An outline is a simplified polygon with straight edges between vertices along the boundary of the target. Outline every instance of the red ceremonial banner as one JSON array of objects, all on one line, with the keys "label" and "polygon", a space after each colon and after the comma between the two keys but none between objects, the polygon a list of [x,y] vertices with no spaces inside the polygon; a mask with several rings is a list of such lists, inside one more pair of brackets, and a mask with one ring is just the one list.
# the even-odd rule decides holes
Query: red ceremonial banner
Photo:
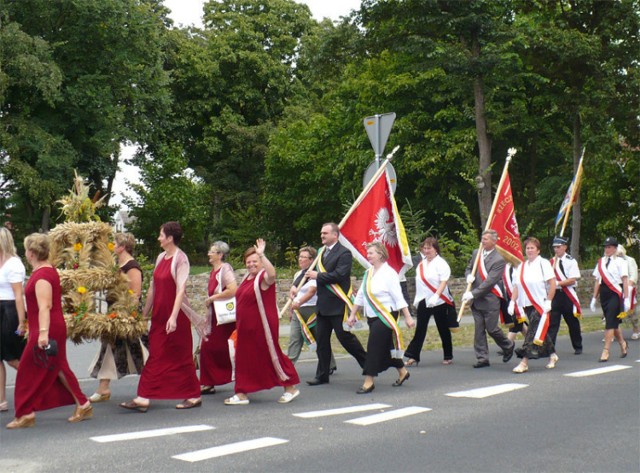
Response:
[{"label": "red ceremonial banner", "polygon": [[488,228],[495,230],[498,234],[497,249],[504,258],[515,266],[523,261],[523,254],[518,227],[516,218],[509,176],[507,172],[501,188],[497,190],[496,197],[497,201],[492,219],[489,224]]},{"label": "red ceremonial banner", "polygon": [[340,240],[342,244],[349,248],[356,259],[367,269],[370,265],[366,258],[366,244],[377,240],[383,243],[387,249],[389,256],[387,263],[399,273],[403,272],[412,266],[410,252],[402,223],[400,219],[388,179],[385,170],[377,179],[362,200],[342,224],[340,228]]}]

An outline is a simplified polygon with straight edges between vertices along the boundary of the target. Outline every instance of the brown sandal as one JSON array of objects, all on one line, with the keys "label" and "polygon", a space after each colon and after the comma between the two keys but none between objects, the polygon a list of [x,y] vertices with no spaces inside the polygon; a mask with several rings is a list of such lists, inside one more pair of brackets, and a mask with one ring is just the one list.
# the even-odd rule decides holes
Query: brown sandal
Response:
[{"label": "brown sandal", "polygon": [[192,399],[186,399],[181,403],[176,405],[176,409],[182,410],[183,409],[189,409],[197,407],[201,407],[202,403],[202,399],[198,399],[195,401],[190,400]]},{"label": "brown sandal", "polygon": [[121,407],[130,410],[135,410],[142,413],[146,413],[149,409],[149,405],[145,405],[137,404],[134,400],[130,400],[132,401],[123,402],[118,405]]}]

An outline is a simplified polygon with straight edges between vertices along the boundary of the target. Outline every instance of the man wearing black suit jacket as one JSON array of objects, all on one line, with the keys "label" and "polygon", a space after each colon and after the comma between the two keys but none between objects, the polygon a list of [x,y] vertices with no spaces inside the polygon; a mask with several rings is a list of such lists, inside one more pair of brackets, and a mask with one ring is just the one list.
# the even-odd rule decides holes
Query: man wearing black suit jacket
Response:
[{"label": "man wearing black suit jacket", "polygon": [[332,331],[335,331],[337,338],[345,349],[356,359],[360,366],[364,367],[366,353],[359,340],[351,333],[343,330],[343,321],[346,303],[329,289],[330,284],[338,284],[346,295],[349,290],[351,282],[350,277],[352,262],[352,256],[349,250],[339,243],[339,226],[332,222],[323,225],[321,231],[321,238],[324,248],[321,262],[323,267],[322,271],[309,270],[307,274],[309,278],[317,280],[317,320],[316,333],[318,364],[315,379],[306,382],[312,386],[329,383],[331,348],[330,342]]}]

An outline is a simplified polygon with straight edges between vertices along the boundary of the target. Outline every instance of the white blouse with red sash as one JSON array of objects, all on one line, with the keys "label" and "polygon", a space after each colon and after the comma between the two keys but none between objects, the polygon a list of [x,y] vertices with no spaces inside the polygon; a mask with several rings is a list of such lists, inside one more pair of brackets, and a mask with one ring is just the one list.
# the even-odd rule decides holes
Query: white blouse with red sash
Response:
[{"label": "white blouse with red sash", "polygon": [[[450,279],[451,273],[449,265],[440,255],[438,255],[430,262],[425,258],[419,264],[416,270],[416,293],[413,304],[416,308],[422,300],[429,300],[436,292],[441,283]],[[446,303],[452,305],[453,301],[449,288],[445,285],[445,289],[441,295],[439,301],[434,306],[438,306]]]}]

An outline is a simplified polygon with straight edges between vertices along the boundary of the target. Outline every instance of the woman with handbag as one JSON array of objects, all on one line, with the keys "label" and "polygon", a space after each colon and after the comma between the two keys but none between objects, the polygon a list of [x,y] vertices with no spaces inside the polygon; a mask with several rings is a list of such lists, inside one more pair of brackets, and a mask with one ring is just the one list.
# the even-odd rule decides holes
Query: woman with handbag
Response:
[{"label": "woman with handbag", "polygon": [[430,319],[433,315],[442,343],[443,355],[442,365],[450,365],[453,361],[453,349],[451,333],[448,318],[448,312],[453,304],[453,299],[447,284],[451,274],[450,266],[440,255],[439,245],[436,238],[428,237],[422,243],[420,249],[423,258],[416,270],[416,294],[413,305],[417,307],[417,326],[414,337],[405,351],[405,355],[408,359],[404,366],[417,366],[420,361],[420,355],[425,340]]},{"label": "woman with handbag", "polygon": [[244,260],[248,272],[236,292],[237,308],[237,334],[235,395],[224,400],[225,405],[248,405],[250,400],[246,394],[279,386],[284,387],[284,392],[277,402],[281,403],[289,403],[301,393],[296,387],[299,382],[299,377],[292,363],[280,348],[278,342],[279,330],[278,311],[276,303],[276,270],[264,254],[266,245],[264,240],[258,239],[255,246],[245,251]]},{"label": "woman with handbag", "polygon": [[178,222],[167,222],[161,226],[158,242],[164,251],[157,258],[152,281],[147,293],[143,317],[152,312],[149,336],[149,357],[141,374],[136,399],[121,403],[120,407],[141,412],[147,412],[151,399],[175,399],[184,398],[183,402],[176,405],[176,409],[188,409],[201,406],[200,387],[192,354],[192,344],[191,321],[202,335],[206,336],[205,320],[191,309],[186,294],[186,288],[190,267],[186,254],[178,246],[184,233]]},{"label": "woman with handbag", "polygon": [[48,235],[35,233],[26,237],[24,241],[26,259],[33,270],[25,288],[28,326],[29,330],[27,344],[21,358],[15,385],[15,419],[6,426],[9,430],[35,426],[35,411],[46,410],[65,405],[76,404],[75,412],[67,420],[73,423],[92,418],[93,412],[91,404],[81,390],[77,379],[70,368],[66,356],[66,328],[62,308],[60,279],[57,270],[48,262],[50,243]]},{"label": "woman with handbag", "polygon": [[230,251],[228,243],[220,241],[213,243],[208,252],[209,262],[212,266],[208,286],[208,297],[205,302],[211,314],[211,332],[207,340],[202,341],[200,347],[200,384],[201,394],[215,394],[215,385],[222,385],[231,382],[233,373],[228,341],[236,327],[235,320],[231,321],[218,320],[216,316],[216,306],[233,301],[235,306],[235,295],[237,288],[233,267],[224,260]]},{"label": "woman with handbag", "polygon": [[24,336],[26,325],[23,285],[26,271],[21,259],[17,256],[13,238],[10,231],[2,226],[0,230],[0,412],[8,411],[8,404],[6,400],[6,371],[4,361],[13,368],[17,370],[19,365],[19,361],[24,349]]}]

